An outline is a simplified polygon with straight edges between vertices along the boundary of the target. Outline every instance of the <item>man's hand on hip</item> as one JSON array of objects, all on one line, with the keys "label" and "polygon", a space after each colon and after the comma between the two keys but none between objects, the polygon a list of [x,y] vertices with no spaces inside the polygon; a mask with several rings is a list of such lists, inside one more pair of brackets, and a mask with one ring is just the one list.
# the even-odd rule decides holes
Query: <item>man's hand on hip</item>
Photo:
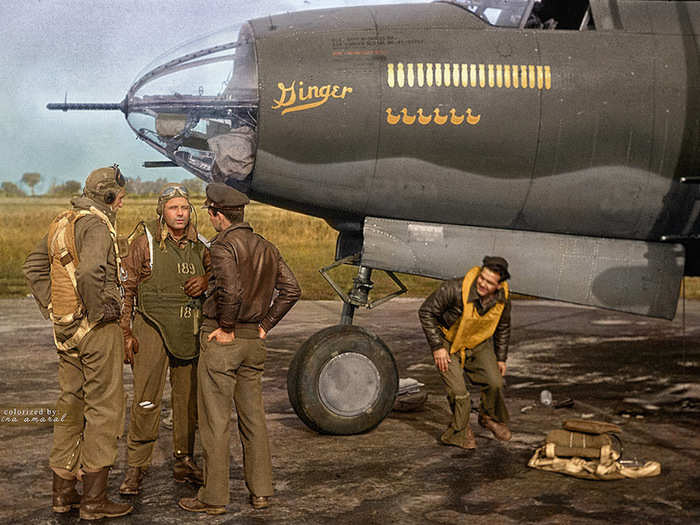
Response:
[{"label": "man's hand on hip", "polygon": [[438,369],[442,372],[446,372],[448,368],[448,364],[451,362],[451,358],[448,352],[445,348],[439,348],[433,352],[434,361]]},{"label": "man's hand on hip", "polygon": [[214,338],[218,343],[223,344],[231,343],[235,339],[235,335],[233,331],[229,332],[226,332],[219,327],[208,336],[207,340],[210,341]]}]

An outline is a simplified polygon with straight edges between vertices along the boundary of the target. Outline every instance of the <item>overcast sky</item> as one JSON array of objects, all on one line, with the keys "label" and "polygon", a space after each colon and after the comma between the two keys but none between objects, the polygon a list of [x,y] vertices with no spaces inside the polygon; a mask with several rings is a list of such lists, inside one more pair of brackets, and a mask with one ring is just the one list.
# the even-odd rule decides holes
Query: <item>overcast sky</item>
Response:
[{"label": "overcast sky", "polygon": [[143,179],[165,178],[176,180],[193,176],[180,168],[146,169],[141,166],[143,160],[166,160],[160,154],[136,138],[121,112],[59,112],[46,110],[47,102],[62,102],[67,91],[69,102],[120,102],[138,74],[159,55],[183,43],[241,21],[270,14],[343,5],[396,3],[396,0],[25,0],[0,0],[0,81],[2,88],[0,99],[0,181],[18,182],[24,172],[39,172],[44,180],[36,192],[44,192],[53,180],[58,183],[71,179],[82,181],[92,169],[118,162],[127,176],[139,176]]}]

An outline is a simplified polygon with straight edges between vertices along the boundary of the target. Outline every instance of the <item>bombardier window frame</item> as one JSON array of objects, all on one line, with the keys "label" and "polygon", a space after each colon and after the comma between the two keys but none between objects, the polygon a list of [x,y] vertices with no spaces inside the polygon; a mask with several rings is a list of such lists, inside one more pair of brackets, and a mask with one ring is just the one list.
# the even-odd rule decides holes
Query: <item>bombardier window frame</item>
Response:
[{"label": "bombardier window frame", "polygon": [[192,60],[208,55],[247,45],[253,45],[248,41],[236,41],[209,47],[205,49],[183,55],[156,67],[144,74],[134,83],[127,94],[127,97],[131,96],[149,82],[177,70],[175,66],[188,63]]}]

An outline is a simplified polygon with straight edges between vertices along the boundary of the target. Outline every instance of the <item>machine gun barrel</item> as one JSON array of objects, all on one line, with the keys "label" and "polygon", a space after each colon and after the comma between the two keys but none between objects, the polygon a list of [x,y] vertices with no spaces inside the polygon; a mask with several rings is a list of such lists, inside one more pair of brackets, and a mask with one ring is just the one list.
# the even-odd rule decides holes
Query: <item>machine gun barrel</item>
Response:
[{"label": "machine gun barrel", "polygon": [[60,110],[66,112],[70,110],[119,110],[126,114],[127,108],[126,100],[119,103],[69,103],[65,102],[61,103],[49,103],[46,107],[50,110]]}]

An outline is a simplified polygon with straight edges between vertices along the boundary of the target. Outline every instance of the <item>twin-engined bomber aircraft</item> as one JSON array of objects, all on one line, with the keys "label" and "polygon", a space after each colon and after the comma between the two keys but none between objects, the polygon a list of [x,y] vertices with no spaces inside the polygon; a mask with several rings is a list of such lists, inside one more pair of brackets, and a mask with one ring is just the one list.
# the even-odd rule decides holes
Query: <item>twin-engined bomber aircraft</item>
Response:
[{"label": "twin-engined bomber aircraft", "polygon": [[675,313],[682,276],[700,274],[698,242],[700,211],[700,64],[698,52],[700,2],[611,0],[572,1],[464,0],[304,11],[253,19],[194,43],[149,67],[118,104],[49,104],[50,109],[121,109],[135,134],[169,159],[148,165],[178,165],[206,181],[224,181],[258,201],[324,218],[338,233],[336,263],[356,264],[359,271],[349,294],[328,278],[344,302],[341,324],[313,335],[296,354],[287,377],[290,401],[305,424],[323,433],[350,434],[372,429],[391,411],[399,381],[393,356],[381,339],[352,323],[354,308],[378,304],[368,298],[372,270],[385,270],[404,289],[394,271],[446,279],[460,276],[486,254],[499,254],[511,261],[513,290],[529,295],[670,319]]}]

